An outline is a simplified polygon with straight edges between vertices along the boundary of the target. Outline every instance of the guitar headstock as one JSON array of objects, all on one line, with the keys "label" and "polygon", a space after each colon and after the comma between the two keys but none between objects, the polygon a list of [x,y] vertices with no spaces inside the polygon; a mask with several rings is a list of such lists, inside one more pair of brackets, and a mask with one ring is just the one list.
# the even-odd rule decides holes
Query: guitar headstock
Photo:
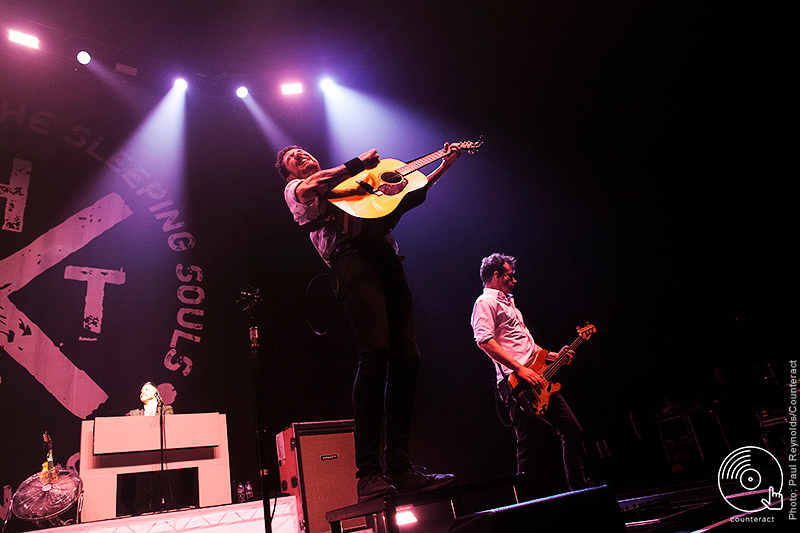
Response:
[{"label": "guitar headstock", "polygon": [[579,336],[583,338],[584,340],[588,340],[592,334],[596,332],[595,326],[588,322],[584,324],[576,327]]},{"label": "guitar headstock", "polygon": [[52,450],[53,446],[51,437],[46,430],[42,436],[43,440],[43,445],[46,452],[46,459],[42,465],[42,470],[39,476],[40,479],[43,484],[53,483],[58,479],[58,475],[55,469]]},{"label": "guitar headstock", "polygon": [[484,138],[481,134],[477,141],[464,141],[457,143],[453,143],[454,146],[458,146],[461,150],[466,152],[470,154],[477,152],[484,142]]}]

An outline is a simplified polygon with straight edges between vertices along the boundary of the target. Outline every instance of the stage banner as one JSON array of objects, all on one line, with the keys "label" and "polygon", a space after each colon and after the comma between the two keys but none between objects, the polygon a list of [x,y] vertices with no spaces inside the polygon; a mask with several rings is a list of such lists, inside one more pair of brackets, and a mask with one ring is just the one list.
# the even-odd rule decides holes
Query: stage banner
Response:
[{"label": "stage banner", "polygon": [[103,83],[99,76],[43,69],[30,58],[19,58],[0,81],[0,335],[0,408],[3,414],[0,436],[0,484],[15,486],[42,465],[42,433],[47,430],[53,438],[57,461],[66,467],[78,453],[80,421],[98,416],[119,416],[140,407],[139,390],[146,380],[158,385],[165,402],[174,404],[175,412],[224,411],[220,406],[194,401],[216,376],[206,360],[204,345],[210,301],[206,259],[212,257],[221,272],[228,265],[245,262],[229,249],[210,250],[194,229],[185,192],[192,177],[186,162],[183,92]]}]

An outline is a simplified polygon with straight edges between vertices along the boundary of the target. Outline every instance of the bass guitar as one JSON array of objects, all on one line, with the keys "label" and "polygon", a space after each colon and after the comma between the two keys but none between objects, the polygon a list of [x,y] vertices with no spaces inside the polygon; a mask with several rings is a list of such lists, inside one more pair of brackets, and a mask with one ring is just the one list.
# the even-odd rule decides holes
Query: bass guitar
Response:
[{"label": "bass guitar", "polygon": [[538,391],[527,381],[521,378],[514,372],[508,376],[508,383],[511,394],[515,399],[522,410],[528,415],[535,418],[541,417],[546,413],[551,395],[560,392],[561,384],[551,382],[553,375],[569,358],[569,351],[574,351],[584,340],[588,340],[592,334],[596,332],[596,327],[588,322],[576,328],[578,336],[574,342],[560,351],[557,357],[548,365],[545,360],[548,354],[548,350],[540,350],[531,362],[525,365],[542,376],[547,383]]},{"label": "bass guitar", "polygon": [[[329,192],[326,197],[337,209],[334,216],[339,232],[352,237],[377,238],[387,235],[395,226],[404,213],[424,202],[427,191],[428,179],[419,169],[442,158],[447,152],[444,148],[407,163],[394,159],[381,159],[375,168],[366,170],[343,181]],[[454,143],[449,146],[460,148],[462,152],[475,153],[483,143],[482,135],[477,141]]]}]

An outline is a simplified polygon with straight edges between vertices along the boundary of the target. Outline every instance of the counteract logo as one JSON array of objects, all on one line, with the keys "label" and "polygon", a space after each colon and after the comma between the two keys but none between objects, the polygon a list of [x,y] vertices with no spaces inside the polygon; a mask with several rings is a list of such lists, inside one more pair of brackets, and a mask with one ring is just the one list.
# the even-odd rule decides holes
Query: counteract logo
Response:
[{"label": "counteract logo", "polygon": [[768,509],[773,511],[783,509],[783,471],[777,459],[769,451],[753,446],[746,446],[733,451],[724,459],[718,472],[718,486],[723,497],[730,506],[740,511],[749,513]]}]

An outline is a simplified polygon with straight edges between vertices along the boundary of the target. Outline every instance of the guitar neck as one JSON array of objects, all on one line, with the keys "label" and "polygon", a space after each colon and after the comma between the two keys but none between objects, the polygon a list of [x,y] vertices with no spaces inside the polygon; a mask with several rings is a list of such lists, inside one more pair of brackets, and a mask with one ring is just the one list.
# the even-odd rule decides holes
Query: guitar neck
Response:
[{"label": "guitar neck", "polygon": [[569,358],[568,351],[572,350],[573,351],[584,341],[584,337],[579,335],[571,345],[566,349],[561,351],[557,357],[548,365],[542,373],[543,377],[549,380],[555,373]]},{"label": "guitar neck", "polygon": [[403,176],[407,175],[428,165],[443,157],[447,152],[444,148],[436,151],[407,163],[404,165],[396,169],[396,172]]},{"label": "guitar neck", "polygon": [[[393,171],[402,176],[405,176],[426,166],[445,156],[450,150],[443,148],[409,162]],[[475,142],[466,141],[450,144],[450,148],[457,148],[468,153],[474,153],[480,148],[483,143],[483,135]]]}]

